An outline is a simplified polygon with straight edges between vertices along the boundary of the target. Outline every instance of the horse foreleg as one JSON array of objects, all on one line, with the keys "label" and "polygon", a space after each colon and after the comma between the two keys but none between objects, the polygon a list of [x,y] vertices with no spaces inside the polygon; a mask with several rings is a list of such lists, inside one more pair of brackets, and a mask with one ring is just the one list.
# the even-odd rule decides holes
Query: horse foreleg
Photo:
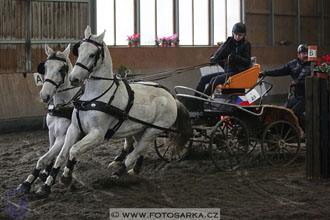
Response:
[{"label": "horse foreleg", "polygon": [[67,157],[69,153],[70,148],[76,143],[80,136],[80,130],[72,124],[71,124],[68,129],[65,139],[64,144],[59,154],[56,159],[55,163],[51,170],[49,175],[44,183],[41,187],[37,190],[36,195],[37,198],[47,198],[50,193],[52,184],[54,184],[56,177],[59,171],[61,166]]},{"label": "horse foreleg", "polygon": [[89,147],[95,146],[101,143],[104,139],[104,132],[98,129],[93,129],[80,141],[73,145],[71,149],[70,148],[69,158],[66,167],[65,167],[62,175],[60,181],[61,184],[68,185],[71,183],[72,179],[72,173],[76,162],[78,157],[89,149],[91,148]]},{"label": "horse foreleg", "polygon": [[64,143],[65,136],[60,136],[62,137],[57,137],[55,142],[51,149],[44,155],[38,160],[36,168],[37,169],[41,170],[44,167],[46,167],[44,171],[40,172],[39,177],[43,182],[46,181],[47,178],[51,169],[53,166],[54,162],[53,160],[55,159],[56,155],[58,155]]},{"label": "horse foreleg", "polygon": [[[29,193],[32,185],[38,177],[43,181],[46,181],[47,175],[48,177],[48,172],[50,171],[53,164],[52,161],[57,154],[58,154],[60,150],[63,145],[65,136],[60,138],[57,138],[54,144],[49,150],[49,151],[45,154],[39,159],[35,168],[32,172],[23,183],[19,185],[17,189],[19,190],[23,190],[27,193]],[[45,170],[42,172],[40,172],[42,168],[44,168],[45,166]]]},{"label": "horse foreleg", "polygon": [[119,168],[121,163],[123,162],[127,155],[128,154],[132,152],[134,148],[134,146],[133,146],[135,141],[133,137],[134,136],[130,136],[130,137],[125,138],[125,141],[124,146],[120,154],[115,157],[113,162],[111,162],[108,166],[108,168]]}]

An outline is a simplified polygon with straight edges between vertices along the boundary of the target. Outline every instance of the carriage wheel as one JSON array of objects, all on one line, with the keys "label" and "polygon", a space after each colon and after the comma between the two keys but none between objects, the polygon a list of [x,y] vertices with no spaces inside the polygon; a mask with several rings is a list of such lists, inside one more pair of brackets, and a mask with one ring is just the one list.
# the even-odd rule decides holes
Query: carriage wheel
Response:
[{"label": "carriage wheel", "polygon": [[243,122],[239,119],[234,117],[230,117],[220,120],[215,126],[212,131],[211,136],[209,149],[212,159],[214,163],[217,168],[223,171],[229,171],[237,169],[243,166],[244,162],[246,161],[249,150],[249,136],[248,131],[246,127]]},{"label": "carriage wheel", "polygon": [[286,164],[290,164],[297,158],[300,147],[300,142],[299,133],[296,127],[292,124],[288,122],[284,121],[275,121],[267,126],[263,133],[261,145],[262,152],[264,157],[271,165]]},{"label": "carriage wheel", "polygon": [[192,141],[188,141],[182,148],[183,149],[175,149],[174,145],[173,144],[173,139],[174,135],[168,134],[162,134],[155,139],[154,144],[155,149],[158,156],[163,160],[167,162],[181,161],[182,160],[188,156],[190,149],[192,145]]}]

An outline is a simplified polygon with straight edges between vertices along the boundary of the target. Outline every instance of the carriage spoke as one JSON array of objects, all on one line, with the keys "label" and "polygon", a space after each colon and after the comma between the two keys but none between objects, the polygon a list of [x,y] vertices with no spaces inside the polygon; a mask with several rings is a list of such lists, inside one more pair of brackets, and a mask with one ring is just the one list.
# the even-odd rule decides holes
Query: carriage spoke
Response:
[{"label": "carriage spoke", "polygon": [[296,143],[286,143],[286,146],[292,147],[296,147],[294,148],[298,147],[298,144]]},{"label": "carriage spoke", "polygon": [[299,138],[295,135],[292,136],[285,139],[286,142],[290,141],[294,139],[295,139]]},{"label": "carriage spoke", "polygon": [[286,140],[288,136],[291,132],[292,131],[292,127],[290,127],[284,136],[283,139]]}]

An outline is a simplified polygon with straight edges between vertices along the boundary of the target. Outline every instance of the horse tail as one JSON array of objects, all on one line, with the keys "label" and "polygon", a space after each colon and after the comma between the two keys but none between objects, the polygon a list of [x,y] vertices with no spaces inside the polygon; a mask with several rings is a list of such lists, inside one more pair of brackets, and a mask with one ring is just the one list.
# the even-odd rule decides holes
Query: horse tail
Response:
[{"label": "horse tail", "polygon": [[173,142],[174,148],[177,152],[181,152],[183,150],[184,146],[192,135],[193,135],[193,131],[190,117],[187,109],[186,108],[180,101],[176,100],[177,106],[177,117],[175,122],[173,125],[174,128],[177,129],[180,133],[174,136],[172,140]]}]

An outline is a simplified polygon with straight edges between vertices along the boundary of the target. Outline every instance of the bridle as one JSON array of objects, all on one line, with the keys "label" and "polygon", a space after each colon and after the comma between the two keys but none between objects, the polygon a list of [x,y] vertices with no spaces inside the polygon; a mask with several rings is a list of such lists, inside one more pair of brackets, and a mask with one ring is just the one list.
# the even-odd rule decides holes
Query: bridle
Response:
[{"label": "bridle", "polygon": [[94,67],[96,67],[97,63],[101,56],[103,63],[104,57],[104,48],[103,44],[101,44],[95,41],[90,39],[91,37],[90,35],[90,37],[81,41],[74,45],[73,50],[73,54],[78,57],[79,53],[78,54],[78,49],[82,43],[86,42],[95,45],[98,49],[96,53],[94,58],[94,62],[92,66],[91,67],[87,67],[87,66],[79,62],[77,62],[74,64],[86,70],[90,73],[93,72]]},{"label": "bridle", "polygon": [[67,60],[63,58],[56,56],[56,53],[55,53],[52,55],[43,62],[38,65],[38,71],[39,73],[44,75],[45,73],[45,66],[44,66],[46,61],[51,60],[56,60],[64,62],[65,64],[59,71],[60,75],[61,73],[62,80],[61,82],[57,84],[56,82],[50,79],[46,78],[43,83],[48,82],[55,86],[57,90],[64,82],[65,78],[65,77],[68,72],[68,69]]}]

